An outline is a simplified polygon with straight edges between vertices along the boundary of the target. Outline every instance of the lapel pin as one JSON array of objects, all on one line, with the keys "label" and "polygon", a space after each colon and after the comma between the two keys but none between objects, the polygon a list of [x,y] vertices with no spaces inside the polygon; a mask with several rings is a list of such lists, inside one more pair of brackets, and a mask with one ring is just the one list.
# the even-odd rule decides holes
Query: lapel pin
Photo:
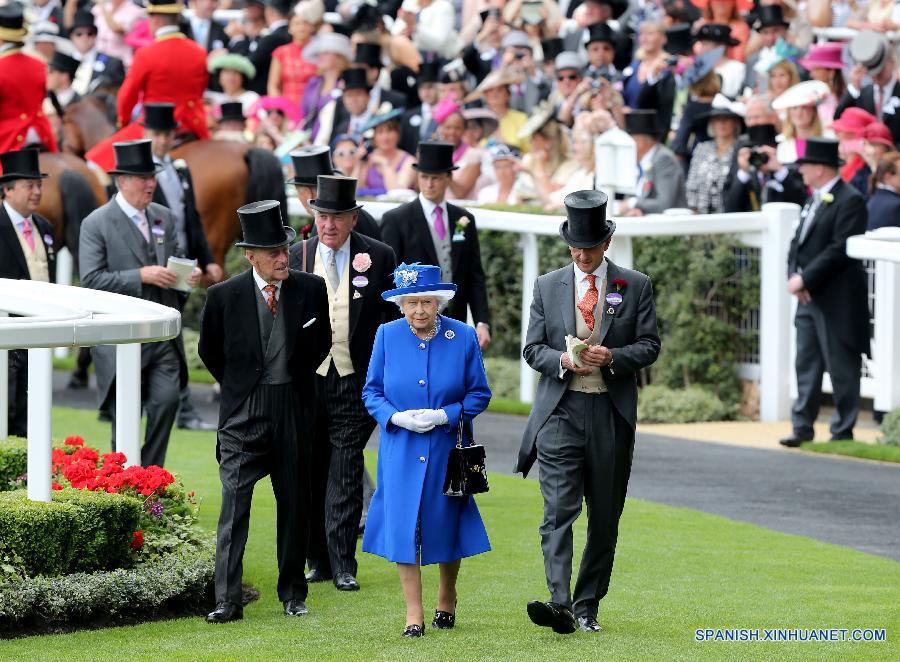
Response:
[{"label": "lapel pin", "polygon": [[605,300],[612,306],[617,306],[621,304],[623,300],[622,295],[617,292],[613,292],[606,295]]},{"label": "lapel pin", "polygon": [[607,309],[607,314],[609,314],[611,315],[615,313],[615,309],[611,306]]},{"label": "lapel pin", "polygon": [[361,299],[362,297],[362,296],[359,291],[355,291],[352,298],[355,300],[356,299]]},{"label": "lapel pin", "polygon": [[369,282],[368,278],[365,276],[359,275],[352,278],[352,283],[355,287],[360,288],[367,286]]}]

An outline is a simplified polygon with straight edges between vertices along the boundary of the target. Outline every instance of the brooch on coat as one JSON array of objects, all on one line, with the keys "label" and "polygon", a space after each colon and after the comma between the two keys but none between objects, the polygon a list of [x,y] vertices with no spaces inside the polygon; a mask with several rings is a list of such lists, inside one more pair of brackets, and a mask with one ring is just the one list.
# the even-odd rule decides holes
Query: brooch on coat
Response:
[{"label": "brooch on coat", "polygon": [[447,330],[444,334],[444,335],[448,340],[452,340],[455,336],[455,332],[451,330]]}]

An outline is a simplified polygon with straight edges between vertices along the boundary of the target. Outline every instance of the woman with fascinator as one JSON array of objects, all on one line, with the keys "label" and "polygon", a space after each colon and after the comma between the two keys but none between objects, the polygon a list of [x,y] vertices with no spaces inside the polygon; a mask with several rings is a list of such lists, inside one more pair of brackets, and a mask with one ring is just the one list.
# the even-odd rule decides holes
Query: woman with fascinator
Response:
[{"label": "woman with fascinator", "polygon": [[440,569],[438,599],[432,626],[438,629],[454,628],[457,602],[456,582],[462,558],[490,551],[487,533],[472,496],[450,497],[443,494],[448,457],[457,440],[458,425],[467,424],[487,407],[491,397],[475,329],[439,313],[456,292],[456,284],[441,282],[439,266],[401,263],[394,272],[395,288],[384,292],[381,297],[397,304],[404,318],[382,325],[377,331],[363,395],[364,404],[380,427],[376,491],[370,504],[362,549],[397,564],[406,603],[406,626],[402,636],[411,638],[424,636],[421,566],[437,563]]}]

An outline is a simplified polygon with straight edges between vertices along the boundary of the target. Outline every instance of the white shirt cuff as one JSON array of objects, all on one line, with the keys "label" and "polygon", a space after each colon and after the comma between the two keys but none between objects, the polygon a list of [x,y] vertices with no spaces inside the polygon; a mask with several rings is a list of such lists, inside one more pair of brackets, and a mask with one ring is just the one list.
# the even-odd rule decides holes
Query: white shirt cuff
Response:
[{"label": "white shirt cuff", "polygon": [[558,376],[561,380],[564,376],[567,369],[563,367],[562,362],[563,357],[566,353],[564,352],[560,354],[559,363],[559,371]]},{"label": "white shirt cuff", "polygon": [[742,184],[746,184],[750,181],[751,177],[750,173],[748,173],[740,169],[738,169],[736,173],[737,178]]},{"label": "white shirt cuff", "polygon": [[860,90],[854,86],[849,83],[846,88],[848,93],[851,97],[855,99],[859,98],[860,94]]}]

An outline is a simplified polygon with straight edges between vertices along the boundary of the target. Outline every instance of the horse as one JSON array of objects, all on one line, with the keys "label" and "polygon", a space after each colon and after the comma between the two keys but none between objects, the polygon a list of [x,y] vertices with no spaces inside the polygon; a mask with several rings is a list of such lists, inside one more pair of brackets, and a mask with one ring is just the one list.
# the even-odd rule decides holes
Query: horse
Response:
[{"label": "horse", "polygon": [[[193,140],[177,146],[171,153],[173,159],[184,159],[188,166],[193,180],[197,207],[211,251],[217,263],[224,266],[225,253],[240,235],[240,227],[236,210],[247,203],[267,199],[278,200],[281,204],[282,216],[287,226],[287,208],[283,174],[280,162],[271,152],[233,141],[211,140]],[[104,103],[88,97],[67,107],[63,120],[65,149],[78,150],[83,154],[114,134],[115,128],[109,120]]]}]

